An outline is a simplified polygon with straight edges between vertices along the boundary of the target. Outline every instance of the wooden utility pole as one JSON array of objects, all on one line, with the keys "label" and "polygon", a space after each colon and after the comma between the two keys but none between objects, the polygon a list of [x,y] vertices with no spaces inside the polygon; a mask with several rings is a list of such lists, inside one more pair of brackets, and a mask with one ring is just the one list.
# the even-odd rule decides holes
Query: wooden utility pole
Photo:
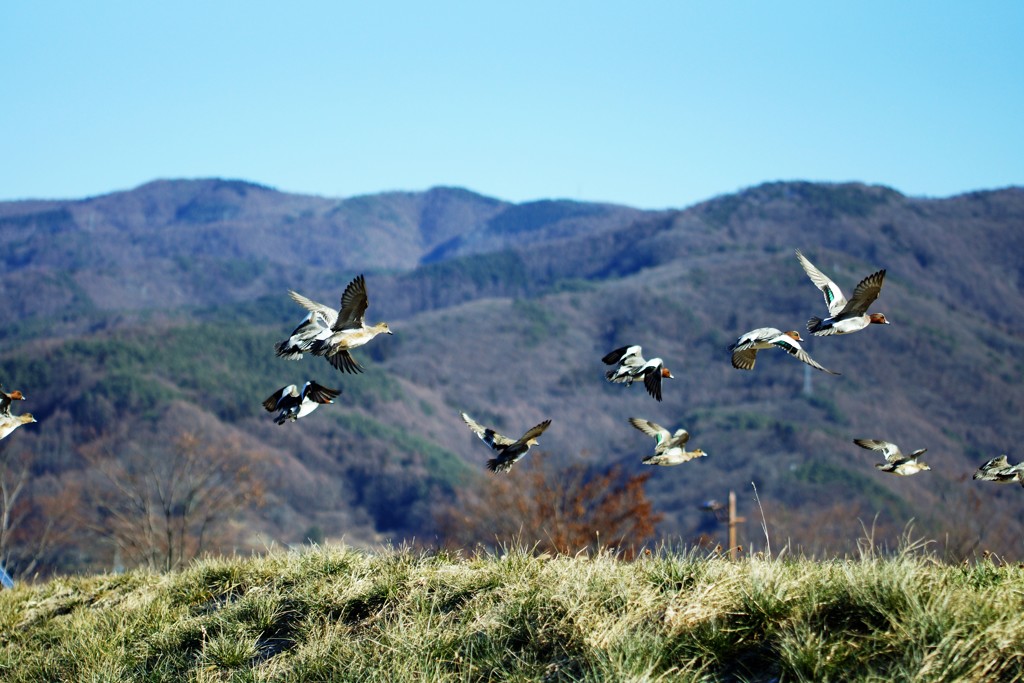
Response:
[{"label": "wooden utility pole", "polygon": [[738,555],[738,546],[736,536],[736,526],[746,521],[746,517],[740,517],[736,515],[736,497],[734,491],[730,490],[728,500],[728,522],[729,544],[730,560],[736,560]]}]

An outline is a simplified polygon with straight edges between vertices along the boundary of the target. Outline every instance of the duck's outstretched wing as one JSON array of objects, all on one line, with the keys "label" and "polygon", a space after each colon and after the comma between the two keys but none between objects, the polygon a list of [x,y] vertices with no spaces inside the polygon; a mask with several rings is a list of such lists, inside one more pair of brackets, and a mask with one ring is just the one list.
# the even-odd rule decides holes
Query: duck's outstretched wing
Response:
[{"label": "duck's outstretched wing", "polygon": [[[355,374],[363,372],[363,368],[354,358],[348,350],[342,349],[325,356],[329,363],[335,368],[340,371]],[[314,353],[317,353],[314,347]]]},{"label": "duck's outstretched wing", "polygon": [[903,454],[896,444],[882,440],[872,439],[854,439],[853,442],[860,447],[871,450],[881,452],[885,458],[887,463],[893,463],[903,459]]},{"label": "duck's outstretched wing", "polygon": [[528,445],[537,438],[550,426],[551,420],[547,419],[526,431],[518,440],[513,443],[516,445]]},{"label": "duck's outstretched wing", "polygon": [[368,306],[368,301],[364,276],[359,275],[348,284],[341,297],[341,307],[338,313],[337,322],[331,327],[335,331],[350,329],[358,329],[363,327],[364,316]]},{"label": "duck's outstretched wing", "polygon": [[671,437],[671,433],[663,427],[652,421],[641,418],[631,417],[627,419],[631,425],[645,434],[656,439],[659,443]]},{"label": "duck's outstretched wing", "polygon": [[314,381],[310,381],[304,392],[304,396],[310,400],[320,404],[330,404],[341,393],[341,389],[334,389],[323,386]]},{"label": "duck's outstretched wing", "polygon": [[975,475],[975,479],[980,478],[977,473],[982,473],[990,471],[997,471],[1011,468],[1008,462],[1008,457],[1005,453],[995,458],[989,460],[979,467]]},{"label": "duck's outstretched wing", "polygon": [[511,446],[515,441],[495,431],[494,429],[483,426],[465,413],[460,413],[463,420],[478,437],[494,450],[500,450],[504,447]]},{"label": "duck's outstretched wing", "polygon": [[271,412],[276,411],[281,400],[286,396],[298,397],[299,393],[296,385],[292,384],[280,389],[272,394],[263,401],[262,404],[266,411]]},{"label": "duck's outstretched wing", "polygon": [[841,373],[829,370],[817,362],[798,344],[794,341],[784,337],[772,343],[776,346],[782,349],[799,360],[814,368],[829,374],[838,375]]},{"label": "duck's outstretched wing", "polygon": [[755,366],[758,349],[749,347],[734,350],[731,357],[732,366],[737,369],[752,370]]},{"label": "duck's outstretched wing", "polygon": [[662,401],[662,380],[665,375],[663,363],[657,363],[646,374],[644,378],[645,387],[648,393],[658,401]]},{"label": "duck's outstretched wing", "polygon": [[796,255],[806,273],[813,283],[822,293],[831,317],[837,314],[847,305],[847,301],[837,284],[822,272],[802,254],[800,250],[796,250]]},{"label": "duck's outstretched wing", "polygon": [[325,320],[329,326],[333,327],[338,317],[338,312],[330,307],[312,300],[304,296],[293,290],[289,290],[289,296],[297,303],[308,311],[321,315]]},{"label": "duck's outstretched wing", "polygon": [[602,362],[609,365],[621,364],[622,365],[643,365],[642,352],[642,347],[638,345],[631,346],[624,346],[614,350],[602,357]]},{"label": "duck's outstretched wing", "polygon": [[887,271],[883,269],[866,277],[857,285],[851,298],[840,311],[838,315],[864,315],[870,306],[878,298]]}]

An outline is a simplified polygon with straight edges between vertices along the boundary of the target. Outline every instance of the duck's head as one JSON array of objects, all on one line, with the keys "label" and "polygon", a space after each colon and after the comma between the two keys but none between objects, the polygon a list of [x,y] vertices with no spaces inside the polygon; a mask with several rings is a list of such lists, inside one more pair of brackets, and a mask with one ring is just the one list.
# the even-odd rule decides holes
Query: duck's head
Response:
[{"label": "duck's head", "polygon": [[389,327],[388,323],[382,322],[377,325],[378,331],[380,333],[385,333],[390,335],[393,334]]},{"label": "duck's head", "polygon": [[691,454],[695,457],[706,457],[707,453],[703,451],[704,450],[698,448],[691,452]]},{"label": "duck's head", "polygon": [[26,400],[23,394],[20,390],[14,390],[7,395],[12,400]]},{"label": "duck's head", "polygon": [[675,378],[667,368],[663,367],[661,371],[661,374],[663,378]]},{"label": "duck's head", "polygon": [[784,335],[788,336],[797,341],[803,341],[798,331],[795,330],[785,331]]},{"label": "duck's head", "polygon": [[869,315],[870,323],[879,324],[890,324],[886,317],[881,313],[873,313]]},{"label": "duck's head", "polygon": [[33,423],[38,421],[29,413],[24,413],[17,416],[17,418],[22,424]]}]

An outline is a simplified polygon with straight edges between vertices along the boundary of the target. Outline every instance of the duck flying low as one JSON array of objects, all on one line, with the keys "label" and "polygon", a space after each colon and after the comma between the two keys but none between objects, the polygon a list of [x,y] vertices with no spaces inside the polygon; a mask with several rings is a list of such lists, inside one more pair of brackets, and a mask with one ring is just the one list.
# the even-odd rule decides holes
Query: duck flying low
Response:
[{"label": "duck flying low", "polygon": [[631,417],[628,421],[634,427],[640,431],[654,438],[656,442],[654,453],[642,459],[643,464],[663,466],[672,466],[681,464],[700,457],[706,457],[706,453],[701,448],[686,452],[685,445],[690,437],[688,431],[682,428],[678,429],[673,433],[653,421],[635,417]]},{"label": "duck flying low", "polygon": [[926,448],[916,450],[908,455],[904,455],[896,444],[888,441],[873,439],[854,439],[853,442],[860,447],[871,450],[881,452],[885,459],[885,463],[876,463],[875,468],[901,476],[907,476],[931,469],[929,465],[919,460],[920,456],[926,452]]},{"label": "duck flying low", "polygon": [[477,436],[497,453],[496,457],[488,460],[487,467],[491,472],[508,472],[517,461],[524,457],[531,447],[537,445],[537,439],[550,425],[550,419],[544,421],[529,429],[519,439],[512,439],[500,434],[493,429],[480,424],[464,412],[460,414],[464,421]]},{"label": "duck flying low", "polygon": [[1007,455],[1003,454],[984,463],[973,475],[973,480],[989,481],[1000,483],[1019,483],[1024,487],[1024,463],[1009,465]]}]

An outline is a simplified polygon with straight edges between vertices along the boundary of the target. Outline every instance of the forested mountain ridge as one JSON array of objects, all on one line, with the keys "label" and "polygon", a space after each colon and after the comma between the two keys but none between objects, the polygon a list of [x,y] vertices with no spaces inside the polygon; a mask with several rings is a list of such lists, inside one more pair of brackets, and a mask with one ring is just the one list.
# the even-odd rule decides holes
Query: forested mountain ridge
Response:
[{"label": "forested mountain ridge", "polygon": [[447,257],[619,227],[644,213],[630,208],[562,201],[541,201],[517,206],[455,188],[438,188],[421,193],[397,192],[338,200],[282,193],[243,181],[203,180],[195,181],[156,181],[131,190],[78,201],[0,202],[0,238],[3,290],[12,292],[11,305],[4,313],[4,324],[42,313],[67,316],[66,307],[75,306],[88,310],[117,311],[209,306],[248,300],[289,287],[335,287],[338,274],[365,270],[402,271]]},{"label": "forested mountain ridge", "polygon": [[[311,529],[358,542],[434,534],[431,507],[461,486],[487,487],[480,475],[488,453],[457,416],[462,410],[511,434],[551,417],[540,447],[550,457],[602,465],[619,462],[636,472],[652,444],[625,421],[633,415],[688,429],[707,459],[654,471],[646,489],[663,518],[662,537],[688,541],[709,524],[697,504],[735,489],[748,502],[755,481],[772,534],[812,549],[844,551],[875,512],[884,534],[897,534],[911,517],[924,532],[964,549],[984,545],[1007,555],[1021,555],[1021,490],[969,481],[974,468],[1020,441],[1024,190],[1013,188],[940,199],[909,198],[889,188],[856,184],[769,183],[678,211],[651,211],[557,200],[515,205],[454,188],[337,200],[286,194],[238,180],[158,181],[127,192],[83,200],[0,203],[3,312],[0,370],[4,388],[22,388],[38,421],[0,443],[5,456],[31,462],[35,501],[75,487],[100,488],[91,478],[101,457],[153,450],[189,430],[246,454],[266,483],[261,502],[242,516],[250,543],[301,542]],[[802,330],[807,317],[824,313],[824,303],[793,255],[798,247],[849,294],[859,279],[883,267],[889,274],[876,306],[893,322],[841,338],[811,338],[805,346],[817,360],[842,376],[812,375],[783,352],[764,351],[753,373],[732,369],[726,347],[741,333],[760,325]],[[305,314],[286,297],[289,287],[332,306],[356,273],[365,273],[370,300],[367,322],[388,321],[395,333],[355,351],[367,374],[344,376],[316,357],[293,363],[274,358],[273,347]],[[604,383],[601,356],[617,346],[638,343],[673,371],[660,405],[642,391]],[[294,424],[275,426],[258,402],[283,385],[308,379],[344,389],[337,402]],[[851,444],[858,437],[890,439],[910,450],[926,446],[933,471],[905,479],[877,472],[873,455]],[[110,562],[97,545],[82,564]]]}]

